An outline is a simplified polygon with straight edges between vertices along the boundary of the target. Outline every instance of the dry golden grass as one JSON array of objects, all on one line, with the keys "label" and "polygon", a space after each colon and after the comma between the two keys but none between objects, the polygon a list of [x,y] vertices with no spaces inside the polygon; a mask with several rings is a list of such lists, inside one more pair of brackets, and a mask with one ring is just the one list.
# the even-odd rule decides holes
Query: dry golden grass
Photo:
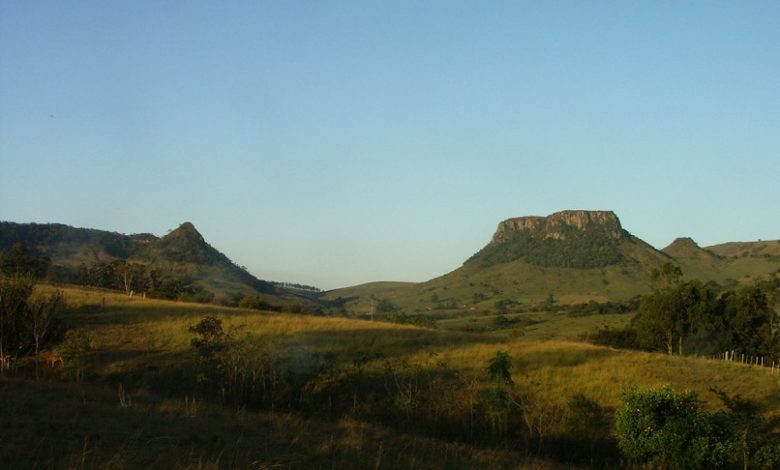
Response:
[{"label": "dry golden grass", "polygon": [[[180,367],[191,361],[189,328],[206,315],[217,315],[226,330],[272,346],[289,371],[297,373],[314,371],[315,355],[344,370],[353,370],[353,361],[361,356],[371,358],[364,366],[365,377],[386,374],[390,363],[400,371],[446,372],[458,382],[441,393],[441,401],[458,406],[469,391],[460,388],[486,387],[486,365],[498,351],[507,351],[513,359],[514,392],[531,400],[525,412],[544,419],[547,437],[562,434],[562,411],[573,394],[582,393],[608,410],[621,405],[620,394],[631,387],[645,388],[669,384],[677,390],[695,390],[711,409],[721,406],[709,389],[713,386],[758,402],[774,415],[780,398],[780,378],[763,369],[716,361],[614,349],[573,341],[571,332],[612,320],[606,316],[572,318],[561,315],[549,316],[545,324],[537,324],[538,330],[522,337],[434,330],[405,325],[340,318],[285,314],[137,298],[106,291],[64,288],[71,309],[68,321],[91,336],[95,350],[94,381],[126,384],[133,409],[156,417],[147,422],[121,407],[115,390],[94,389],[96,406],[83,411],[94,416],[108,412],[114,425],[128,432],[128,425],[157,426],[156,419],[177,424],[164,432],[200,442],[186,428],[194,417],[205,428],[211,422],[228,435],[248,439],[264,439],[264,452],[220,440],[218,446],[190,454],[183,460],[188,468],[221,468],[232,465],[224,460],[228,456],[236,462],[254,458],[264,464],[298,468],[318,468],[357,463],[364,468],[471,468],[510,468],[521,459],[516,453],[493,450],[478,450],[473,447],[407,435],[352,418],[344,418],[335,423],[318,423],[291,416],[241,412],[235,414],[213,405],[187,402],[182,396],[163,400],[140,391],[160,370]],[[150,458],[142,449],[143,439],[122,441],[108,437],[102,463],[115,457],[132,465]],[[55,392],[69,394],[68,407],[77,407],[77,393],[69,388]],[[67,440],[67,449],[74,449],[69,458],[78,458],[79,438]],[[36,392],[46,396],[49,392],[35,385],[30,399],[37,404]],[[524,461],[523,465],[545,467],[555,465],[542,461]],[[79,433],[89,434],[91,423],[83,421]],[[6,386],[5,404],[21,398],[9,395]],[[100,427],[98,434],[112,436],[110,430]],[[15,384],[17,392],[26,386]]]},{"label": "dry golden grass", "polygon": [[[131,351],[151,353],[181,352],[188,350],[192,334],[187,330],[205,315],[215,315],[222,320],[225,330],[250,334],[260,341],[273,341],[287,359],[304,361],[305,354],[330,352],[335,360],[347,362],[355,353],[381,352],[384,356],[426,365],[434,355],[461,374],[482,375],[488,361],[498,350],[505,350],[514,358],[515,366],[513,372],[517,384],[541,395],[549,395],[562,405],[575,391],[584,393],[604,406],[613,407],[620,403],[620,394],[629,387],[648,387],[669,384],[676,388],[694,390],[713,407],[717,402],[708,389],[714,386],[770,406],[780,400],[780,378],[772,375],[765,369],[697,358],[613,349],[567,340],[550,340],[545,338],[572,338],[572,332],[594,327],[603,322],[628,321],[626,315],[571,318],[562,315],[528,329],[536,329],[524,337],[506,338],[492,335],[430,330],[406,325],[341,318],[286,314],[145,299],[108,292],[69,288],[65,292],[70,305],[82,309],[73,314],[73,322],[88,331],[98,351]],[[383,367],[378,360],[374,367]]]}]

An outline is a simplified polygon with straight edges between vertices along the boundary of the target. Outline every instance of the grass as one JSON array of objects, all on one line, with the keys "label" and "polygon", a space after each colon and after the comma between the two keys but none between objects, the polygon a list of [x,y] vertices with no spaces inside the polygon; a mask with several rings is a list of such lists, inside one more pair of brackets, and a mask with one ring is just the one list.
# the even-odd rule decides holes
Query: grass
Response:
[{"label": "grass", "polygon": [[[530,458],[518,441],[466,439],[453,428],[469,420],[465,406],[477,400],[488,386],[485,367],[497,351],[507,351],[513,360],[511,391],[525,398],[524,415],[546,425],[530,433],[541,444],[565,437],[564,413],[568,398],[582,392],[608,412],[620,405],[620,393],[632,387],[651,387],[665,384],[696,391],[711,409],[719,407],[710,385],[758,402],[773,416],[780,396],[780,378],[763,369],[704,359],[611,349],[575,341],[579,334],[602,326],[621,327],[631,319],[627,313],[578,317],[543,312],[505,315],[512,323],[510,327],[490,330],[495,317],[477,315],[437,320],[437,329],[345,318],[285,314],[137,298],[112,292],[63,287],[71,309],[67,319],[71,327],[85,331],[93,340],[93,367],[85,385],[71,383],[58,371],[48,371],[45,381],[19,377],[0,380],[0,447],[0,460],[18,463],[17,468],[473,468],[554,467],[573,463],[556,454]],[[189,328],[205,315],[218,315],[226,330],[252,335],[252,341],[271,349],[292,379],[320,383],[324,389],[305,409],[288,408],[284,413],[222,405],[199,394],[192,405],[192,359]],[[334,400],[336,413],[316,408]],[[402,402],[402,391],[411,401]],[[392,401],[382,401],[385,392]]]},{"label": "grass", "polygon": [[[549,312],[530,312],[528,313],[511,313],[503,315],[490,315],[464,316],[440,320],[435,323],[439,329],[453,331],[485,331],[502,338],[520,340],[578,339],[584,334],[603,328],[619,329],[628,326],[633,315],[629,314],[615,314],[593,315],[573,317],[564,312],[553,313]],[[502,324],[502,318],[509,320]]]},{"label": "grass", "polygon": [[506,468],[525,459],[511,451],[476,449],[468,446],[415,436],[405,436],[377,426],[348,419],[329,422],[301,418],[290,414],[238,410],[184,398],[166,399],[143,392],[131,393],[128,405],[122,407],[115,391],[80,385],[0,379],[0,419],[4,424],[0,429],[0,457],[14,468],[140,468],[185,469],[248,468],[254,469],[291,468],[309,469],[314,468]]}]

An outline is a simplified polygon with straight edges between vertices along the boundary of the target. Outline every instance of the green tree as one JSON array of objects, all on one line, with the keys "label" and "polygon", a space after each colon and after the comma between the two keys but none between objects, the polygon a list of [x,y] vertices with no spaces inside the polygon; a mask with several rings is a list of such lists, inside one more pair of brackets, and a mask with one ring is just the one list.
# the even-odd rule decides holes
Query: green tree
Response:
[{"label": "green tree", "polygon": [[200,320],[197,324],[189,328],[190,332],[196,334],[196,337],[191,340],[191,345],[195,352],[199,362],[205,364],[209,363],[215,358],[216,354],[224,350],[227,346],[228,338],[222,327],[222,320],[214,316],[210,315]]},{"label": "green tree", "polygon": [[658,389],[638,390],[634,389],[623,394],[625,405],[616,411],[616,433],[619,449],[631,461],[638,464],[648,464],[655,468],[666,469],[702,468],[708,465],[716,466],[722,464],[725,459],[725,450],[720,442],[713,438],[710,421],[707,414],[700,409],[700,403],[696,394],[692,392],[679,393],[666,386]]},{"label": "green tree", "polygon": [[683,275],[683,273],[680,267],[670,262],[666,262],[661,266],[652,270],[650,276],[651,281],[653,284],[662,288],[669,288],[680,282]]},{"label": "green tree", "polygon": [[513,382],[510,370],[512,366],[512,360],[508,353],[504,351],[498,351],[490,360],[487,369],[490,380],[494,382],[506,384],[512,384]]},{"label": "green tree", "polygon": [[714,293],[698,281],[690,281],[683,283],[675,283],[662,289],[658,289],[648,295],[641,297],[639,311],[632,323],[637,332],[637,339],[641,347],[656,350],[664,350],[669,354],[673,354],[676,345],[679,354],[684,354],[684,339],[692,333],[703,320],[711,315],[715,308]]},{"label": "green tree", "polygon": [[736,292],[727,292],[723,297],[723,315],[726,319],[731,336],[733,348],[747,355],[758,356],[777,356],[777,337],[772,328],[775,312],[770,305],[767,295],[760,286],[751,286]]},{"label": "green tree", "polygon": [[136,263],[131,263],[121,260],[119,260],[112,263],[113,273],[116,277],[119,287],[129,296],[135,291],[143,288],[142,282],[145,269],[143,265]]}]

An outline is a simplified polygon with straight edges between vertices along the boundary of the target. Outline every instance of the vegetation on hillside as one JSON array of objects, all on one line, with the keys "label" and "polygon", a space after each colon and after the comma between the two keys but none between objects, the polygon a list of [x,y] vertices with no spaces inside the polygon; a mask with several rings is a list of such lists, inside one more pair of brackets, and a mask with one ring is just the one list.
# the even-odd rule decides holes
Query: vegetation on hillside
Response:
[{"label": "vegetation on hillside", "polygon": [[57,291],[47,294],[36,292],[34,276],[27,273],[16,273],[10,276],[0,274],[0,374],[13,367],[17,359],[26,355],[37,354],[49,346],[58,342],[64,332],[62,317],[65,307],[63,292]]},{"label": "vegetation on hillside", "polygon": [[553,238],[533,231],[514,231],[501,240],[490,243],[466,261],[466,263],[477,263],[481,266],[486,267],[518,260],[522,260],[533,265],[552,267],[581,268],[597,268],[619,263],[624,258],[618,248],[620,240],[616,239],[607,228],[597,224],[592,224],[587,231],[568,226],[560,227],[560,237]]},{"label": "vegetation on hillside", "polygon": [[162,298],[208,302],[218,298],[222,301],[234,293],[278,295],[277,290],[271,283],[257,279],[206,242],[189,222],[161,238],[149,234],[127,235],[97,230],[75,228],[59,224],[18,224],[0,221],[0,268],[16,262],[22,257],[37,259],[39,264],[35,274],[54,282],[120,289]]},{"label": "vegetation on hillside", "polygon": [[[181,288],[151,265],[124,259],[99,261],[82,271],[88,282],[114,291],[35,285],[46,254],[19,246],[0,255],[0,357],[3,367],[0,388],[0,459],[25,467],[136,468],[142,466],[217,468],[254,467],[314,468],[354,466],[377,468],[514,468],[518,466],[616,468],[631,465],[665,468],[773,468],[780,465],[775,403],[780,387],[773,369],[701,358],[726,352],[780,361],[774,306],[778,299],[779,275],[763,277],[759,283],[725,286],[684,277],[679,265],[658,265],[650,279],[641,278],[646,295],[616,300],[568,297],[547,281],[577,271],[577,282],[597,272],[599,284],[608,285],[629,268],[620,264],[596,268],[533,267],[548,276],[534,280],[547,289],[532,299],[515,294],[520,282],[510,274],[518,260],[485,268],[471,262],[463,268],[484,277],[463,277],[457,286],[445,278],[420,285],[376,284],[362,300],[359,319],[280,313],[302,309],[274,305],[261,293],[234,292],[226,302],[239,308],[189,303]],[[340,314],[348,297],[336,297],[320,311]],[[204,248],[194,233],[186,230],[172,237],[198,246]],[[418,291],[412,302],[395,294],[408,288]],[[166,252],[186,265],[187,249]],[[150,298],[154,295],[179,299],[174,303]],[[581,342],[585,331],[589,340],[609,347]]]}]

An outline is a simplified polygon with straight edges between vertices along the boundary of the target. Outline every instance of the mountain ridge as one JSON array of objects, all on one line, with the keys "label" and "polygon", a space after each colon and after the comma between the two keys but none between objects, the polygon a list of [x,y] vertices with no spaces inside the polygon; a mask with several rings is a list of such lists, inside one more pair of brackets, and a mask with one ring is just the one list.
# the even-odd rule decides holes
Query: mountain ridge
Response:
[{"label": "mountain ridge", "polygon": [[12,222],[0,222],[0,250],[7,251],[15,244],[20,243],[38,255],[48,258],[51,263],[50,275],[56,280],[78,277],[80,272],[88,272],[90,268],[120,262],[130,263],[141,266],[152,275],[191,284],[216,295],[215,301],[224,301],[238,295],[256,295],[270,305],[288,304],[294,302],[310,303],[304,297],[254,276],[208,243],[191,222],[185,222],[161,238],[147,232],[129,235],[89,228],[79,228],[57,223],[47,224],[23,224]]},{"label": "mountain ridge", "polygon": [[552,299],[561,303],[578,303],[591,301],[622,301],[650,291],[650,272],[664,263],[670,262],[679,265],[687,277],[731,285],[752,280],[780,269],[780,242],[761,242],[760,247],[750,242],[735,242],[701,249],[691,238],[679,238],[661,251],[627,231],[613,211],[566,210],[543,216],[514,217],[500,221],[489,242],[455,270],[424,282],[408,285],[399,285],[379,291],[370,284],[331,291],[325,298],[351,297],[354,312],[366,311],[371,307],[364,297],[381,295],[397,304],[402,310],[419,312],[443,310],[491,310],[497,302],[528,305]]},{"label": "mountain ridge", "polygon": [[[486,245],[453,271],[421,283],[372,283],[332,290],[322,295],[323,299],[351,303],[358,310],[369,310],[372,300],[381,297],[395,301],[405,311],[424,311],[445,308],[485,309],[500,301],[530,304],[552,297],[562,303],[621,300],[647,292],[650,271],[666,262],[678,264],[687,276],[728,285],[743,283],[780,270],[780,240],[751,242],[731,242],[703,248],[690,238],[680,237],[660,251],[624,228],[618,216],[612,211],[566,210],[543,216],[512,217],[501,221]],[[89,264],[105,264],[121,261],[138,264],[192,282],[222,298],[234,295],[257,295],[270,304],[311,297],[285,289],[279,284],[258,279],[209,244],[191,222],[185,222],[161,238],[149,233],[127,235],[94,229],[76,228],[61,224],[22,224],[0,221],[0,250],[8,250],[13,243],[24,243],[65,271],[72,271]]]}]

